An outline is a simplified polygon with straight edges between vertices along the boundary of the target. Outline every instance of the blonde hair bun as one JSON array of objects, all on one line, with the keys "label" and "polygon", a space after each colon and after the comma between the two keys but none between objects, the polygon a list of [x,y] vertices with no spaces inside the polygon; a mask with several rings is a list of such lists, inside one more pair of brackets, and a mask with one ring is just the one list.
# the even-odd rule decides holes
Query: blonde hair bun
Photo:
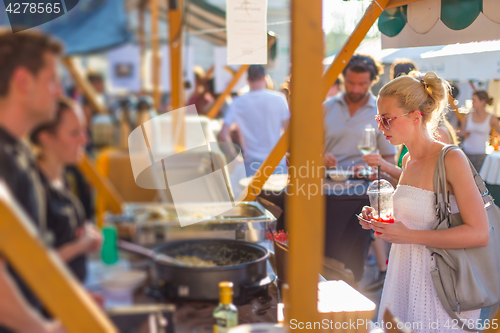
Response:
[{"label": "blonde hair bun", "polygon": [[445,80],[440,78],[433,72],[428,72],[422,78],[421,73],[411,71],[410,75],[397,77],[385,85],[379,92],[379,96],[391,96],[396,98],[400,107],[408,112],[418,110],[423,114],[423,119],[424,123],[430,123],[432,131],[436,129],[442,117],[444,108],[448,100],[448,94],[450,90],[450,84]]}]

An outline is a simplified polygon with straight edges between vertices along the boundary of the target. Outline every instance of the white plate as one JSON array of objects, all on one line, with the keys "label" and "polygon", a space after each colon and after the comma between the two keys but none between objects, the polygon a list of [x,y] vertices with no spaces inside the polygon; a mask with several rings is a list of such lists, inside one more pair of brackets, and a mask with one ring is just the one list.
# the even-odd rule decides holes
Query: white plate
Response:
[{"label": "white plate", "polygon": [[326,175],[334,181],[345,181],[347,180],[354,175],[354,172],[349,170],[345,170],[336,169],[332,170],[326,170]]},{"label": "white plate", "polygon": [[146,280],[147,276],[146,271],[136,270],[128,270],[124,271],[113,271],[108,273],[103,276],[100,282],[103,287],[104,288],[111,291],[132,291],[138,287]]}]

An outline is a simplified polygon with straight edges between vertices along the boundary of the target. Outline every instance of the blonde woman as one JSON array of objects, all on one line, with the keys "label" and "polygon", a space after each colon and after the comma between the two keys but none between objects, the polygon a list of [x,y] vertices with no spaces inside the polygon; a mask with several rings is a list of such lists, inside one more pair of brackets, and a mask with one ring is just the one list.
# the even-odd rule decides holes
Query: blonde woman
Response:
[{"label": "blonde woman", "polygon": [[[404,323],[422,325],[413,329],[419,332],[460,332],[444,309],[437,295],[431,278],[430,271],[434,264],[427,246],[454,249],[487,246],[489,239],[487,215],[481,197],[474,181],[466,156],[459,150],[452,150],[445,157],[446,176],[449,190],[453,213],[460,212],[464,225],[444,230],[431,230],[436,221],[435,200],[433,185],[433,177],[439,154],[446,145],[435,140],[429,130],[429,124],[438,120],[447,99],[449,84],[432,73],[427,73],[422,80],[406,76],[397,78],[385,85],[379,93],[377,118],[380,129],[392,145],[405,144],[409,152],[404,156],[402,173],[394,195],[394,215],[396,220],[394,224],[380,223],[372,219],[371,224],[359,221],[363,228],[371,229],[382,234],[374,236],[392,243],[386,280],[380,305],[379,320],[387,308]],[[480,310],[459,313],[460,318],[477,320],[480,316]],[[364,207],[362,214],[367,220],[372,218],[372,207]],[[439,326],[437,329],[428,325],[437,322]]]}]

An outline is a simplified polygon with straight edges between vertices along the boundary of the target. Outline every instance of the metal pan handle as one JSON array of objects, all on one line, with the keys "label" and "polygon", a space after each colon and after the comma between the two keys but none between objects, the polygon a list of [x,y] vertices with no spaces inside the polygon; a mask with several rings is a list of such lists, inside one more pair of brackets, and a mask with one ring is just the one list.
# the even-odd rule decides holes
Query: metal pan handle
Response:
[{"label": "metal pan handle", "polygon": [[133,243],[119,239],[118,241],[117,239],[117,247],[122,250],[129,252],[147,257],[154,260],[156,257],[156,253],[152,250],[134,243]]}]

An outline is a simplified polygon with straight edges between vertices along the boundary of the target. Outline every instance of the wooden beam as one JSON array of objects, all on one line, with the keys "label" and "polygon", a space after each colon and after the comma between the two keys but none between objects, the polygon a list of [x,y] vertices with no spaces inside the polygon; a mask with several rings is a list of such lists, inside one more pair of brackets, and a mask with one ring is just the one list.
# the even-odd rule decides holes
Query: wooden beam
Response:
[{"label": "wooden beam", "polygon": [[62,62],[68,71],[69,72],[78,88],[82,91],[84,95],[91,105],[94,110],[101,114],[106,114],[107,112],[104,106],[99,103],[97,99],[97,94],[91,85],[77,68],[72,58],[70,57],[63,57]]},{"label": "wooden beam", "polygon": [[[321,271],[324,248],[324,216],[325,212],[322,185],[324,173],[320,172],[322,164],[322,157],[324,142],[322,105],[325,95],[315,84],[322,79],[322,61],[324,53],[322,23],[322,1],[291,0],[291,7],[291,56],[292,70],[291,93],[290,148],[291,155],[289,171],[291,178],[289,187],[290,195],[286,197],[287,203],[287,224],[290,235],[290,249],[288,263],[289,304],[284,305],[290,309],[286,313],[289,317],[284,319],[286,323],[295,318],[298,322],[317,322],[320,317],[317,307],[318,283],[318,275]],[[304,168],[308,171],[307,177],[301,176],[302,172],[296,172]]]},{"label": "wooden beam", "polygon": [[212,65],[206,73],[206,78],[207,80],[212,78],[213,77],[214,69],[214,65]]},{"label": "wooden beam", "polygon": [[237,83],[241,77],[248,69],[249,65],[242,65],[234,75],[232,79],[222,94],[220,94],[216,101],[212,106],[208,112],[207,115],[208,118],[215,118],[218,114],[225,100],[231,93],[233,88]]},{"label": "wooden beam", "polygon": [[161,102],[160,80],[161,68],[160,46],[159,27],[159,0],[150,0],[151,23],[152,41],[152,69],[153,93],[153,97],[156,110],[159,110]]},{"label": "wooden beam", "polygon": [[223,67],[225,68],[224,69],[228,72],[233,76],[237,73],[237,70],[235,70],[229,66],[227,65]]},{"label": "wooden beam", "polygon": [[69,271],[53,250],[47,249],[40,240],[29,218],[9,193],[5,185],[0,184],[0,244],[0,251],[2,255],[23,279],[44,305],[50,314],[61,321],[67,333],[112,333],[118,331]]},{"label": "wooden beam", "polygon": [[123,200],[119,194],[109,180],[99,174],[96,168],[92,163],[87,155],[84,155],[81,161],[78,166],[79,169],[93,187],[95,188],[108,204],[110,208],[113,213],[117,214],[121,213],[121,211]]},{"label": "wooden beam", "polygon": [[474,92],[477,90],[472,80],[469,80],[468,82]]},{"label": "wooden beam", "polygon": [[453,98],[450,93],[449,95],[448,93],[448,102],[450,106],[451,106],[458,118],[461,123],[463,123],[463,116],[459,111],[458,107],[457,107]]},{"label": "wooden beam", "polygon": [[146,91],[145,84],[145,77],[146,79],[145,70],[145,53],[146,49],[145,36],[145,12],[146,0],[141,0],[139,4],[138,13],[138,42],[140,53],[140,69],[139,67],[140,73],[140,82],[141,92],[143,95]]},{"label": "wooden beam", "polygon": [[[171,75],[171,87],[172,109],[176,110],[185,106],[184,86],[183,65],[182,51],[183,47],[183,36],[182,32],[183,24],[183,0],[173,0],[169,2],[176,5],[176,8],[169,8],[169,43],[170,53]],[[181,115],[182,119],[178,119],[178,115],[174,114],[172,125],[173,126],[172,135],[177,142],[174,143],[176,152],[185,151],[185,128],[184,115]],[[179,131],[179,135],[175,134]]]},{"label": "wooden beam", "polygon": [[397,8],[396,7],[407,5],[409,4],[419,2],[424,0],[391,0],[387,6],[386,5],[385,9]]},{"label": "wooden beam", "polygon": [[341,51],[337,53],[335,60],[323,76],[323,84],[321,88],[323,89],[323,96],[325,96],[330,88],[337,79],[368,32],[379,17],[388,3],[389,3],[389,0],[380,0],[371,2],[359,24],[344,45]]},{"label": "wooden beam", "polygon": [[[247,188],[242,194],[248,193],[245,196],[238,199],[240,201],[254,201],[260,193],[262,188],[268,179],[271,173],[266,172],[267,169],[262,169],[262,166],[256,174],[255,174]],[[285,131],[278,142],[275,146],[272,151],[265,160],[262,165],[265,165],[272,166],[273,171],[285,155],[288,149],[289,143],[289,139],[290,131],[288,127]]]},{"label": "wooden beam", "polygon": [[[340,74],[371,27],[375,22],[383,11],[389,0],[379,0],[377,3],[373,2],[369,6],[360,22],[335,59],[327,71],[323,76],[323,80],[321,88],[324,97],[328,91]],[[255,199],[254,191],[258,193],[264,184],[275,169],[285,154],[288,149],[288,130],[287,130],[256,173],[260,176],[255,176],[250,183],[244,193],[247,193],[245,200],[249,201]],[[291,80],[293,83],[293,76]]]}]

